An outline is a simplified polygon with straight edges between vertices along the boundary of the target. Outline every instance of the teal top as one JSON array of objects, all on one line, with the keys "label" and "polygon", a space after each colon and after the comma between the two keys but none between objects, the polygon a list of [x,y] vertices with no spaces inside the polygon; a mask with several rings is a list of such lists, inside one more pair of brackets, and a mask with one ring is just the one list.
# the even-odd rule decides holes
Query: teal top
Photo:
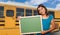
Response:
[{"label": "teal top", "polygon": [[42,19],[43,29],[44,30],[49,30],[50,29],[51,21],[53,18],[52,14],[51,16],[50,14],[49,17],[45,19]]},{"label": "teal top", "polygon": [[[45,19],[42,18],[43,30],[49,30],[50,28],[51,22],[53,18],[52,14],[51,16],[50,14],[49,17]],[[48,34],[44,34],[46,35],[50,35],[50,33],[46,33]],[[38,35],[42,35],[40,34],[35,34]]]}]

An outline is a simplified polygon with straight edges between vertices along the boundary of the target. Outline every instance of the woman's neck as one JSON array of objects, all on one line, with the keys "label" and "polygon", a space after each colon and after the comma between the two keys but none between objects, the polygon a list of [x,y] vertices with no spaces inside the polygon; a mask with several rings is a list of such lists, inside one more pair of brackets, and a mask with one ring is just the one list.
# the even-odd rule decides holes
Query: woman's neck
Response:
[{"label": "woman's neck", "polygon": [[45,17],[48,15],[45,14],[41,16]]},{"label": "woman's neck", "polygon": [[43,18],[48,18],[48,16],[46,15],[42,15]]}]

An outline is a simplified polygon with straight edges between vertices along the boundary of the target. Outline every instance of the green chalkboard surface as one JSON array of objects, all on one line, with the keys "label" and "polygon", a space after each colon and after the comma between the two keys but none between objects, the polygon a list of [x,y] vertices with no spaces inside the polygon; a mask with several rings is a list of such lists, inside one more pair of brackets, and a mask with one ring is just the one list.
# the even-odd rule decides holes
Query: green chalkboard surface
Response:
[{"label": "green chalkboard surface", "polygon": [[37,33],[41,33],[39,32],[43,31],[42,22],[42,17],[40,16],[28,16],[24,17],[20,17],[22,18],[19,20],[21,32],[22,34],[26,34]]}]

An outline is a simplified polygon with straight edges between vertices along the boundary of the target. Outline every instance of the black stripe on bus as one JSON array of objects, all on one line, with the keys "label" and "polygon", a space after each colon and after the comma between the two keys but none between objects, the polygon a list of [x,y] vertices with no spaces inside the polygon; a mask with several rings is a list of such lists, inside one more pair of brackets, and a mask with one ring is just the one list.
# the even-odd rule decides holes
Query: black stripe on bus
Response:
[{"label": "black stripe on bus", "polygon": [[0,24],[0,26],[5,26],[5,24]]},{"label": "black stripe on bus", "polygon": [[59,20],[55,20],[55,22],[60,22],[60,20],[58,21]]},{"label": "black stripe on bus", "polygon": [[19,26],[19,24],[16,24],[16,26]]}]

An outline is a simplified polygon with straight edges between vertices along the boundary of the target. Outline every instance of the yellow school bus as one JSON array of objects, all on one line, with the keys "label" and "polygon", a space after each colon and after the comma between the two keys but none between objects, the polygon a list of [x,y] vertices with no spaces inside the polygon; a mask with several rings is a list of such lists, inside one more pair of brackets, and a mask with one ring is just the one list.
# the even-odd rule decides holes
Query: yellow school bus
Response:
[{"label": "yellow school bus", "polygon": [[[15,4],[15,3],[13,3],[11,4],[11,3],[9,4],[9,3],[0,3],[0,35],[20,35],[21,33],[19,28],[19,21],[17,21],[17,16],[34,16],[34,15],[38,15],[36,7],[33,6],[23,5],[22,4]],[[55,19],[55,24],[57,24],[56,28],[57,27],[57,30],[59,30],[59,27],[60,27],[60,11],[59,10],[52,10],[52,9],[48,9],[49,14],[52,14],[54,16],[54,19]],[[57,27],[58,26],[58,27]]]}]

